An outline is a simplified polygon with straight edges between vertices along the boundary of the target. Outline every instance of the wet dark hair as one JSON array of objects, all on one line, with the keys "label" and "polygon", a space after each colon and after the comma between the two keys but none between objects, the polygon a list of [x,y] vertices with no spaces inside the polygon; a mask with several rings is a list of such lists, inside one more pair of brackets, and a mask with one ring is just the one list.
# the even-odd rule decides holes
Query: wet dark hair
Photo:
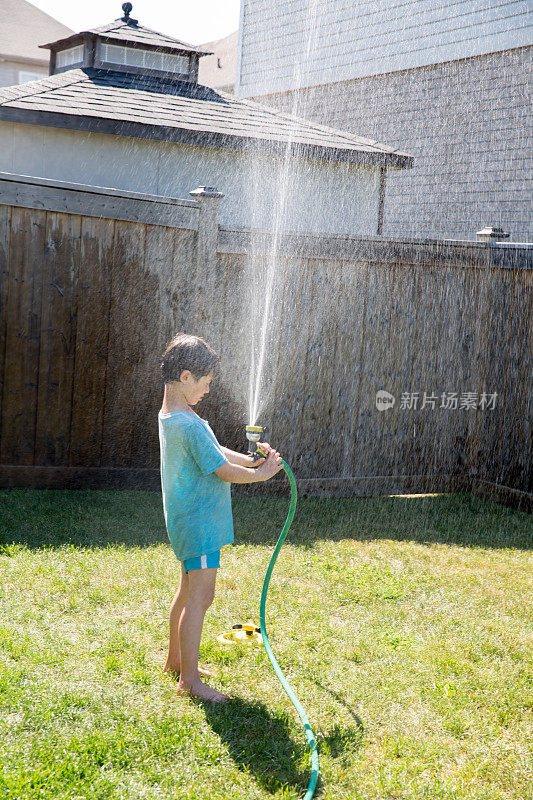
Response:
[{"label": "wet dark hair", "polygon": [[161,365],[162,375],[164,383],[180,380],[181,373],[185,370],[189,370],[196,380],[212,372],[216,374],[219,368],[219,358],[215,351],[200,337],[179,332],[169,343],[162,357]]}]

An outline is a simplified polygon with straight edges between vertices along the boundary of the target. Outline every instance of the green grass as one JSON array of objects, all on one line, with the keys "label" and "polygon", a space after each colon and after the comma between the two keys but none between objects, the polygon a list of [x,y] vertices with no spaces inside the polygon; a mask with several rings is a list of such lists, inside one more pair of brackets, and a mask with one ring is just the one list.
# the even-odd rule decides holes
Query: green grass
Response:
[{"label": "green grass", "polygon": [[[197,800],[303,797],[309,778],[309,759],[300,722],[261,649],[224,648],[215,638],[235,622],[257,617],[262,580],[289,503],[284,498],[235,500],[236,546],[224,548],[215,601],[206,618],[200,660],[217,667],[220,677],[212,684],[239,697],[223,707],[177,698],[175,681],[161,671],[166,652],[169,604],[177,586],[180,567],[168,545],[158,493],[143,492],[11,490],[0,493],[0,796],[1,800],[113,798],[189,798]],[[495,800],[533,797],[532,516],[465,494],[432,497],[328,500],[301,499],[291,532],[275,567],[267,604],[267,621],[272,648],[308,715],[319,744],[321,776],[317,797],[339,800],[445,800]]]}]

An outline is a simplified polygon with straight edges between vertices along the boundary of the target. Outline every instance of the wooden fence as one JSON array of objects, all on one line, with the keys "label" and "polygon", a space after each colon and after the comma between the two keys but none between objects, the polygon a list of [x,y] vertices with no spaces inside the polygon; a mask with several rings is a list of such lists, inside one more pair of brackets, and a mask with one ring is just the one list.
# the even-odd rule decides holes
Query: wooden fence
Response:
[{"label": "wooden fence", "polygon": [[[464,488],[532,507],[533,272],[530,249],[485,244],[285,235],[278,244],[279,288],[273,340],[269,343],[265,386],[270,398],[260,421],[269,426],[271,439],[293,465],[304,492],[334,494],[372,494]],[[223,375],[203,409],[220,439],[238,450],[244,446],[243,427],[247,420],[246,393],[252,315],[257,325],[263,309],[250,301],[251,276],[266,268],[272,243],[271,234],[217,228],[217,193],[203,192],[193,201],[175,201],[4,176],[0,180],[0,486],[72,486],[157,485],[159,458],[156,415],[162,398],[158,361],[166,342],[177,329],[205,335],[222,356]],[[380,389],[395,397],[394,407],[381,411],[375,405]],[[441,407],[444,397],[456,393],[458,408]],[[431,401],[421,409],[424,391]],[[489,406],[479,407],[484,392]]]}]

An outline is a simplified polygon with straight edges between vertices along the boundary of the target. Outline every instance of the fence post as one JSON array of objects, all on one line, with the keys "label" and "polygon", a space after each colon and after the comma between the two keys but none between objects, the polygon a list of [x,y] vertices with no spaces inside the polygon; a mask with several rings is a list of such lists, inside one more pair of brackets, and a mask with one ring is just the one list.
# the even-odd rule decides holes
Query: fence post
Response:
[{"label": "fence post", "polygon": [[214,299],[209,290],[214,284],[216,265],[218,234],[218,219],[220,200],[225,196],[214,187],[203,186],[188,192],[199,204],[199,221],[197,237],[196,260],[196,317],[206,335],[209,336],[209,314],[210,302]]}]

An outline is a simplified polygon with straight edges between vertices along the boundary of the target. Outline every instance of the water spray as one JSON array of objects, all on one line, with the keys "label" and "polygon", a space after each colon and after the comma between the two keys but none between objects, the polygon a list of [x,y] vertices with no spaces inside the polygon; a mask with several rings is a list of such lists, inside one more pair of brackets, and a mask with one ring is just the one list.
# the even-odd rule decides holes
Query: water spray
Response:
[{"label": "water spray", "polygon": [[[279,538],[269,563],[263,585],[260,603],[260,630],[265,650],[275,672],[289,698],[296,709],[304,727],[311,758],[312,774],[303,800],[311,800],[317,783],[319,771],[319,758],[315,738],[305,712],[292,688],[286,679],[271,649],[266,628],[265,618],[266,598],[271,575],[280,550],[288,532],[295,513],[297,501],[297,488],[293,472],[287,463],[283,459],[281,465],[289,480],[291,492],[289,510]],[[246,429],[246,436],[249,442],[249,453],[255,461],[268,455],[257,445],[265,431],[265,427],[248,425]]]}]

